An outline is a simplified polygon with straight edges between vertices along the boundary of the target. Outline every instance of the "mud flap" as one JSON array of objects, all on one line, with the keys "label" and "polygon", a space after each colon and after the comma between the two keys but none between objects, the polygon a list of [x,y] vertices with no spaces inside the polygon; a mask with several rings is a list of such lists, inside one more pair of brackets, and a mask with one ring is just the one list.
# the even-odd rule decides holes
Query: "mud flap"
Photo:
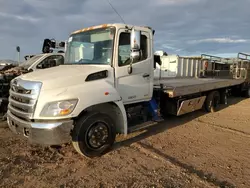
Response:
[{"label": "mud flap", "polygon": [[178,116],[191,112],[201,109],[203,105],[206,98],[206,96],[201,96],[203,97],[200,97],[188,100],[182,101],[182,102],[178,110],[177,115]]}]

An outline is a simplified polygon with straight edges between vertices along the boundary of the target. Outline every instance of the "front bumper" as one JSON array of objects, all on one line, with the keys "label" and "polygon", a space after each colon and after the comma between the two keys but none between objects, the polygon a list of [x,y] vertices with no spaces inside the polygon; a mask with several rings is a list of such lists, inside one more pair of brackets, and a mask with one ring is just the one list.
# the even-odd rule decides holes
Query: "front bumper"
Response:
[{"label": "front bumper", "polygon": [[58,145],[70,142],[71,140],[71,136],[70,134],[73,127],[73,120],[66,120],[62,121],[52,122],[51,121],[38,123],[39,122],[28,122],[21,119],[15,116],[10,112],[8,110],[7,115],[7,122],[10,129],[15,133],[27,138],[31,143],[45,145]]}]

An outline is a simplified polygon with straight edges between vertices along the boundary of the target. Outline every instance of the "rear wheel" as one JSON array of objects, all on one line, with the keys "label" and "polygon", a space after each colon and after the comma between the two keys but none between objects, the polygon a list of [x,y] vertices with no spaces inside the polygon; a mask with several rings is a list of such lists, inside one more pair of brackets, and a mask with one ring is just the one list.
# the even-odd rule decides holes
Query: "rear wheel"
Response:
[{"label": "rear wheel", "polygon": [[87,114],[76,121],[76,124],[73,130],[72,138],[74,147],[77,152],[88,157],[97,157],[102,155],[108,151],[112,146],[115,140],[116,133],[115,132],[115,125],[112,119],[108,115],[97,112],[94,112]]},{"label": "rear wheel", "polygon": [[220,93],[217,91],[213,91],[211,92],[207,95],[207,97],[205,103],[205,110],[208,112],[216,112],[218,109],[220,102]]},{"label": "rear wheel", "polygon": [[226,90],[224,90],[220,92],[220,103],[226,105],[228,104],[228,91]]}]

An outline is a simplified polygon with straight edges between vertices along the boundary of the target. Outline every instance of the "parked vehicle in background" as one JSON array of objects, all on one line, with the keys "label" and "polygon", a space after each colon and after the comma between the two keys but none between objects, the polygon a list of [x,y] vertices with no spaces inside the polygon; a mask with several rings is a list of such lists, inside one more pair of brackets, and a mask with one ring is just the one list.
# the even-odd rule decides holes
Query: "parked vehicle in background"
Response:
[{"label": "parked vehicle in background", "polygon": [[39,54],[34,56],[23,63],[19,65],[20,68],[28,71],[28,72],[35,71],[41,69],[49,68],[51,67],[58,66],[64,63],[64,53],[46,53],[44,54]]},{"label": "parked vehicle in background", "polygon": [[7,116],[8,125],[13,132],[22,135],[32,142],[47,145],[59,145],[64,143],[71,142],[78,153],[90,157],[100,156],[109,150],[113,144],[117,133],[126,135],[129,133],[161,121],[169,115],[174,115],[178,116],[204,108],[208,112],[216,111],[220,104],[226,104],[228,91],[236,91],[250,98],[249,61],[245,63],[241,60],[234,62],[232,70],[228,71],[229,76],[211,75],[200,75],[205,70],[198,60],[196,65],[189,69],[186,65],[193,65],[188,61],[183,61],[183,67],[179,66],[182,61],[176,62],[174,67],[165,67],[172,72],[155,77],[154,72],[156,65],[164,66],[164,57],[153,54],[153,39],[154,31],[149,27],[120,24],[105,24],[88,28],[81,29],[71,34],[68,41],[64,65],[42,70],[19,76],[11,81],[10,98]]},{"label": "parked vehicle in background", "polygon": [[[43,51],[43,53],[34,55],[26,55],[23,57],[27,60],[19,65],[5,65],[0,71],[0,114],[3,114],[7,112],[8,98],[9,97],[10,81],[14,78],[20,75],[39,70],[61,65],[64,64],[64,46],[63,42],[56,42],[55,40],[51,41],[52,40],[44,39],[43,49],[46,48],[50,50],[48,51],[41,50]],[[55,49],[59,52],[53,52],[53,49]],[[51,42],[54,42],[54,45],[51,45]],[[45,53],[45,52],[49,52],[50,53]]]}]

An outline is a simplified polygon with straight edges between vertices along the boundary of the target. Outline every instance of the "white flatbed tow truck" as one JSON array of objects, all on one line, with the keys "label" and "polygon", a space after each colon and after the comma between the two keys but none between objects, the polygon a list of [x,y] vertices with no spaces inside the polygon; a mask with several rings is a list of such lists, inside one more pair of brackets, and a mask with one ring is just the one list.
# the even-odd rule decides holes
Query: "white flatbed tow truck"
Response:
[{"label": "white flatbed tow truck", "polygon": [[7,119],[9,127],[12,131],[25,137],[31,142],[46,145],[59,145],[65,143],[72,142],[76,151],[83,155],[90,157],[100,156],[108,151],[114,143],[116,134],[120,133],[126,135],[130,132],[162,120],[169,114],[180,115],[204,108],[209,112],[216,110],[219,104],[226,103],[228,91],[243,94],[250,98],[249,69],[249,61],[238,61],[233,64],[232,69],[228,71],[230,78],[216,78],[200,77],[198,73],[188,77],[178,77],[170,78],[166,76],[154,77],[156,64],[162,65],[161,57],[153,54],[153,38],[154,32],[150,27],[121,24],[105,24],[97,26],[81,29],[72,33],[68,39],[64,65],[22,75],[12,80],[11,85]]}]

